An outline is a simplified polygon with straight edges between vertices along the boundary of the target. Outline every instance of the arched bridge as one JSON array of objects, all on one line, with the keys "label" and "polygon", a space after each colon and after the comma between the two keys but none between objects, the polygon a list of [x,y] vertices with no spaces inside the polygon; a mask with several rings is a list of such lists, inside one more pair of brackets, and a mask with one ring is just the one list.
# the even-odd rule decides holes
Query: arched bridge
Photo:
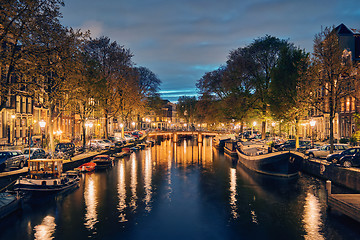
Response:
[{"label": "arched bridge", "polygon": [[215,136],[219,134],[218,132],[204,131],[161,131],[157,132],[150,132],[148,135],[149,137],[154,138],[162,136],[163,137],[168,137],[172,139],[173,139],[174,142],[177,142],[180,135],[181,136],[191,136],[197,135],[197,138],[198,142],[202,142],[204,136]]}]

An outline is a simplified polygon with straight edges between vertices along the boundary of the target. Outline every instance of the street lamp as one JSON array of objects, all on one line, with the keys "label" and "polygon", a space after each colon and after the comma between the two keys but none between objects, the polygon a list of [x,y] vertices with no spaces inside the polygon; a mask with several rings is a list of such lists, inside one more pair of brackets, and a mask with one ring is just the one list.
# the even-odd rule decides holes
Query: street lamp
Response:
[{"label": "street lamp", "polygon": [[124,127],[123,123],[120,124],[121,130],[121,137],[124,138]]},{"label": "street lamp", "polygon": [[44,139],[45,131],[46,122],[44,120],[40,120],[39,123],[39,125],[41,129],[42,134],[41,143],[41,147],[44,148],[44,144],[43,143]]},{"label": "street lamp", "polygon": [[314,128],[316,124],[316,121],[315,120],[311,120],[310,123],[310,124],[312,131],[312,148],[314,148]]},{"label": "street lamp", "polygon": [[132,123],[133,130],[135,130],[135,124],[137,123],[133,122]]},{"label": "street lamp", "polygon": [[275,141],[275,127],[276,123],[274,122],[272,122],[273,133],[273,137]]}]

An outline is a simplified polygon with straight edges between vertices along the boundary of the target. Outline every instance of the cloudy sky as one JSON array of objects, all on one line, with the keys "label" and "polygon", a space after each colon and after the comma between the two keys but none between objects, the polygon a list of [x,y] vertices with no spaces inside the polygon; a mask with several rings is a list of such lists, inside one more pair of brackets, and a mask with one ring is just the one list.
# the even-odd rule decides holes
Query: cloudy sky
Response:
[{"label": "cloudy sky", "polygon": [[84,30],[90,30],[92,37],[108,36],[112,40],[130,49],[134,55],[133,60],[137,65],[146,67],[158,75],[162,82],[161,89],[162,97],[171,101],[176,101],[179,96],[185,95],[192,96],[196,94],[195,83],[204,73],[215,69],[225,63],[228,54],[231,50],[248,45],[255,39],[267,34],[287,40],[311,53],[314,35],[321,31],[321,27],[337,25],[343,23],[350,28],[360,29],[360,0],[220,0],[122,0],[65,0],[65,7],[61,9],[63,16],[62,23],[66,26]]}]

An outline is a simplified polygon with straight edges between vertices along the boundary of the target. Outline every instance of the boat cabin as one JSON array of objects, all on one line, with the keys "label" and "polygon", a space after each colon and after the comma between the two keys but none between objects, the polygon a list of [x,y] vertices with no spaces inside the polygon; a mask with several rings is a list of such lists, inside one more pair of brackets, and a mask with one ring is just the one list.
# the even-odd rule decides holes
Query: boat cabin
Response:
[{"label": "boat cabin", "polygon": [[62,168],[63,160],[61,159],[33,159],[35,160],[30,160],[28,161],[28,165],[29,177],[32,179],[42,179],[47,178],[51,179],[60,178],[62,172]]}]

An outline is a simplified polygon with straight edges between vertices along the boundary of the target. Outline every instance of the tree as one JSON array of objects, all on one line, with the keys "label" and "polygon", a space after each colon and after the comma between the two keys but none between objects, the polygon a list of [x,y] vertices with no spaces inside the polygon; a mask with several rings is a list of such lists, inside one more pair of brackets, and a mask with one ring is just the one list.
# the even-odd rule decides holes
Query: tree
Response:
[{"label": "tree", "polygon": [[151,96],[152,95],[158,92],[160,88],[161,81],[152,71],[145,67],[137,67],[139,68],[135,68],[138,74],[138,83],[140,90],[140,94],[145,97]]},{"label": "tree", "polygon": [[265,37],[256,39],[253,43],[248,46],[249,55],[251,63],[249,65],[251,68],[250,72],[251,76],[251,80],[253,84],[255,90],[254,95],[257,101],[256,108],[259,114],[262,119],[262,138],[265,138],[266,121],[266,117],[268,117],[269,107],[269,99],[271,78],[272,72],[278,61],[280,50],[284,47],[288,45],[287,41],[278,39],[278,38],[267,35]]},{"label": "tree", "polygon": [[196,110],[196,106],[195,108],[197,102],[196,97],[182,96],[178,98],[177,109],[179,117],[184,118],[187,124],[188,123],[194,123]]},{"label": "tree", "polygon": [[309,55],[302,50],[291,45],[289,45],[281,49],[278,61],[272,72],[272,80],[270,84],[270,109],[275,120],[296,123],[295,124],[297,144],[297,148],[299,141],[298,133],[298,126],[299,120],[307,115],[309,109],[311,92],[313,89],[313,80],[307,76],[307,72],[309,64]]},{"label": "tree", "polygon": [[119,109],[118,106],[124,103],[124,92],[130,86],[126,84],[127,79],[125,78],[126,72],[131,70],[132,63],[131,59],[132,55],[129,49],[126,49],[122,46],[118,45],[115,41],[113,42],[107,37],[102,37],[90,40],[85,49],[89,58],[96,62],[93,71],[97,72],[99,78],[97,84],[97,91],[99,102],[99,106],[103,112],[103,115],[105,119],[104,132],[105,138],[108,138],[108,118],[116,115]]},{"label": "tree", "polygon": [[[29,82],[33,80],[28,73],[35,65],[27,59],[31,54],[36,54],[37,48],[34,49],[34,41],[38,35],[39,31],[45,31],[40,27],[57,20],[60,15],[59,8],[64,5],[63,0],[36,0],[32,1],[26,0],[9,0],[1,2],[0,11],[0,97],[0,111],[4,108],[9,96],[15,91],[19,94],[24,94],[25,87]],[[40,25],[37,23],[43,23]]]},{"label": "tree", "polygon": [[334,122],[335,114],[339,109],[340,98],[341,99],[349,95],[355,86],[354,82],[358,74],[357,74],[347,50],[341,49],[336,29],[327,27],[325,29],[315,36],[314,42],[313,63],[311,71],[313,77],[319,87],[317,90],[317,94],[313,93],[314,99],[315,107],[322,110],[325,114],[329,114],[330,137],[331,153],[333,152],[334,146],[333,147],[334,139]]}]

